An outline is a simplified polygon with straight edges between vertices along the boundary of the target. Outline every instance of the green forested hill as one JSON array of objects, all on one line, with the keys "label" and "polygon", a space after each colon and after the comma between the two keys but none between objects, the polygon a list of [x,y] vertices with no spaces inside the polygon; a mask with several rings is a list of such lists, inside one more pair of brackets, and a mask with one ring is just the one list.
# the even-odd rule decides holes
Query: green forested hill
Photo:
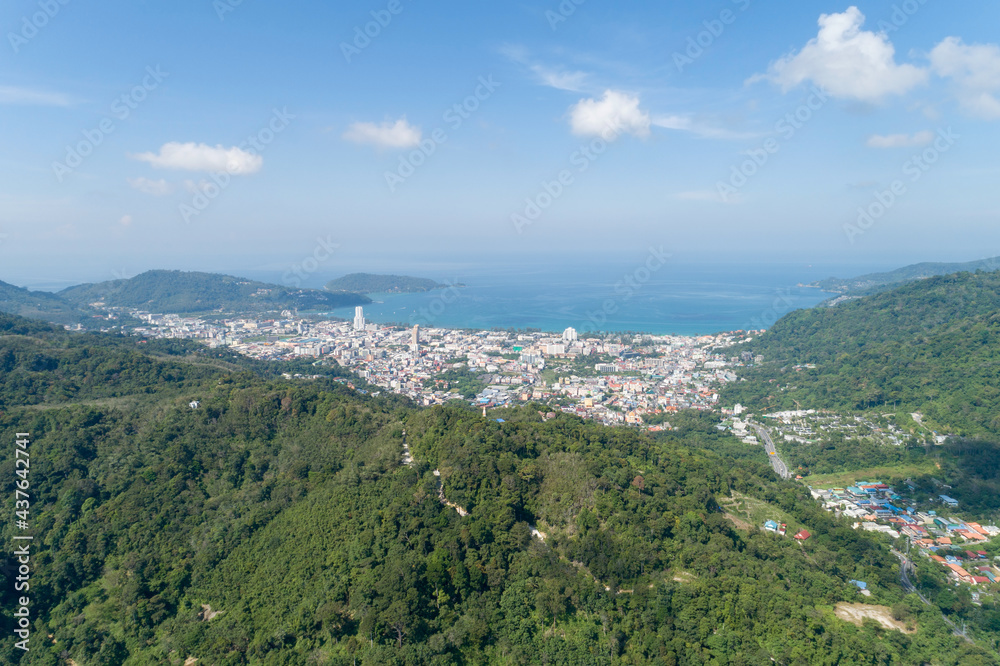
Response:
[{"label": "green forested hill", "polygon": [[[762,461],[727,459],[693,447],[697,439],[652,438],[633,430],[605,428],[564,414],[543,424],[534,407],[507,410],[502,424],[460,407],[417,410],[399,397],[362,395],[330,380],[284,382],[263,365],[216,358],[183,343],[155,348],[131,338],[72,334],[0,315],[0,358],[8,358],[10,380],[2,385],[0,483],[7,498],[14,491],[13,433],[31,432],[32,630],[31,652],[14,649],[8,612],[3,617],[0,664],[182,664],[191,656],[201,664],[885,664],[890,663],[995,664],[990,648],[1000,636],[1000,613],[991,601],[973,607],[966,594],[925,582],[948,614],[969,622],[979,647],[952,636],[936,610],[899,589],[896,561],[874,536],[853,530],[820,510],[798,485],[778,481]],[[749,527],[720,509],[720,499],[748,497],[810,530],[814,536],[803,544]],[[917,632],[904,635],[869,623],[859,629],[833,617],[835,603],[861,600],[849,579],[867,580],[874,592],[870,602],[887,605]],[[13,609],[13,560],[6,550],[2,604]],[[416,462],[411,468],[401,464],[404,428]],[[14,525],[1,522],[2,539],[11,544]],[[441,493],[468,516],[442,503]]]},{"label": "green forested hill", "polygon": [[977,261],[958,263],[937,263],[927,262],[912,265],[886,272],[868,274],[849,279],[832,278],[818,281],[810,285],[831,292],[837,292],[852,296],[868,295],[891,289],[906,283],[931,277],[962,272],[993,271],[1000,268],[1000,256]]},{"label": "green forested hill", "polygon": [[[757,407],[794,408],[796,404],[811,408],[862,409],[895,405],[906,410],[923,412],[935,423],[955,434],[1000,433],[1000,272],[978,272],[928,278],[890,291],[837,305],[793,312],[779,320],[774,327],[745,347],[764,357],[763,363],[742,374],[749,381],[736,383],[727,390],[726,400],[737,400]],[[815,368],[795,367],[815,364]]]},{"label": "green forested hill", "polygon": [[45,292],[28,290],[0,281],[0,312],[22,316],[36,318],[62,324],[73,324],[82,322],[91,314],[82,309],[77,307],[56,295]]},{"label": "green forested hill", "polygon": [[318,290],[292,288],[230,276],[205,273],[155,270],[146,272],[130,279],[80,285],[63,290],[59,296],[82,307],[99,301],[110,307],[137,308],[159,313],[198,313],[220,310],[231,312],[257,312],[264,311],[330,309],[368,303],[371,299],[356,293],[343,293],[333,294]]}]

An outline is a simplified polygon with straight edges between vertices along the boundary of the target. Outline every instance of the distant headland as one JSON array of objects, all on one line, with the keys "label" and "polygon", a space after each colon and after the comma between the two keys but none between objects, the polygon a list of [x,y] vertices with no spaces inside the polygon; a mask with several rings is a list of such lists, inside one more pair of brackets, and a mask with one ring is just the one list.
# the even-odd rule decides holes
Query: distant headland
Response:
[{"label": "distant headland", "polygon": [[407,276],[387,275],[380,275],[364,273],[354,273],[333,280],[326,284],[326,291],[340,293],[344,292],[364,294],[381,293],[415,293],[424,292],[451,287],[463,287],[463,284],[442,284],[431,279]]}]

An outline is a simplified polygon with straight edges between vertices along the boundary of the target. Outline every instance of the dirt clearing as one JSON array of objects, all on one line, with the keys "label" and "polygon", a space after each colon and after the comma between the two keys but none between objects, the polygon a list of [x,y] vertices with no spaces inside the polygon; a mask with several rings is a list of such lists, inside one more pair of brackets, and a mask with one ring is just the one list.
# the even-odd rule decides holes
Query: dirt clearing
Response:
[{"label": "dirt clearing", "polygon": [[861,627],[865,618],[874,620],[887,629],[897,630],[903,633],[910,634],[916,633],[916,629],[908,629],[906,624],[893,618],[891,608],[884,606],[846,603],[838,603],[835,609],[835,615],[843,620]]}]

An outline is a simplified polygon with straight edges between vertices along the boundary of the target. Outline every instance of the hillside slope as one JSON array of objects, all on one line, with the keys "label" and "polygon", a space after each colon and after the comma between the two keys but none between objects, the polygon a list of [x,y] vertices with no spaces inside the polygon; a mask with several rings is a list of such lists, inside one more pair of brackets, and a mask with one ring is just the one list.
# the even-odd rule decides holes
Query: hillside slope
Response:
[{"label": "hillside slope", "polygon": [[[205,664],[392,664],[577,663],[636,664],[885,663],[994,664],[992,655],[951,635],[938,614],[899,589],[896,561],[873,535],[854,531],[818,508],[800,486],[779,481],[763,463],[730,461],[670,439],[654,440],[634,430],[605,428],[564,414],[543,423],[532,406],[501,412],[504,424],[459,407],[418,410],[399,397],[362,395],[330,380],[287,381],[211,364],[185,354],[186,344],[150,355],[138,339],[75,335],[4,315],[0,320],[0,359],[12,352],[11,370],[37,387],[21,393],[21,379],[1,387],[0,429],[11,442],[14,432],[31,432],[32,556],[32,651],[22,654],[9,639],[0,646],[0,663],[21,664],[183,664],[190,656]],[[814,537],[803,544],[735,524],[719,507],[719,499],[737,493],[774,507],[810,529]],[[850,579],[868,580],[875,602],[889,606],[918,631],[913,635],[845,624],[831,613],[834,604],[858,600]],[[990,643],[997,610],[989,600],[980,608],[957,600],[948,612],[962,615]],[[0,477],[9,496],[13,494],[14,446],[0,447]],[[8,551],[0,602],[13,609],[13,562]],[[403,465],[404,433],[416,463]],[[3,521],[0,530],[10,544],[13,521]],[[5,613],[0,629],[10,635],[12,619]],[[42,406],[32,396],[50,393]]]},{"label": "hillside slope", "polygon": [[333,294],[318,290],[291,288],[231,276],[206,273],[156,270],[147,272],[130,279],[80,285],[59,292],[59,296],[79,306],[100,302],[107,306],[142,309],[159,313],[201,313],[219,310],[230,312],[260,312],[265,311],[331,309],[367,303],[371,300],[361,294],[347,293]]},{"label": "hillside slope", "polygon": [[936,263],[928,262],[911,265],[891,271],[868,274],[848,279],[830,278],[810,284],[825,291],[839,293],[850,296],[858,296],[869,295],[894,288],[906,283],[931,277],[962,272],[993,271],[1000,269],[1000,256],[976,261],[959,263]]},{"label": "hillside slope", "polygon": [[764,357],[764,363],[742,374],[747,381],[730,385],[724,399],[765,408],[794,408],[796,404],[811,408],[863,409],[895,405],[903,409],[923,412],[954,434],[1000,433],[1000,272],[937,276],[890,291],[837,305],[789,313],[745,348]]},{"label": "hillside slope", "polygon": [[58,296],[47,292],[32,291],[0,281],[0,312],[32,318],[63,324],[75,324],[86,320],[91,314]]}]

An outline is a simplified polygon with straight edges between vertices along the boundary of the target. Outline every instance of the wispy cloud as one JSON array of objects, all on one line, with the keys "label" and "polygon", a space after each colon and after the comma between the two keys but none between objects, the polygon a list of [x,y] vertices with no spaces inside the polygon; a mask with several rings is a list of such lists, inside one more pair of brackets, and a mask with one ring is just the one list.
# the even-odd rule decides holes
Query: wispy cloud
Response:
[{"label": "wispy cloud", "polygon": [[576,71],[559,71],[547,68],[541,65],[533,65],[529,67],[538,77],[542,84],[560,90],[575,92],[580,92],[584,89],[585,83],[588,77],[587,73]]},{"label": "wispy cloud", "polygon": [[716,127],[694,119],[689,116],[672,115],[668,116],[653,117],[650,123],[654,126],[672,130],[690,132],[702,138],[732,140],[742,140],[756,138],[760,134],[749,132],[740,132],[721,127]]},{"label": "wispy cloud", "polygon": [[696,190],[676,193],[673,198],[684,201],[691,201],[721,203],[733,204],[737,203],[741,203],[742,200],[738,194],[724,197],[716,190]]},{"label": "wispy cloud", "polygon": [[910,135],[906,134],[872,135],[867,141],[867,146],[875,148],[885,148],[918,147],[928,145],[934,140],[934,133],[930,131],[923,131]]},{"label": "wispy cloud", "polygon": [[343,139],[357,143],[374,145],[383,148],[403,149],[415,147],[420,144],[422,136],[421,130],[409,124],[404,117],[394,122],[388,121],[378,124],[367,122],[359,122],[352,124],[342,136]]},{"label": "wispy cloud", "polygon": [[561,67],[542,64],[533,59],[525,47],[517,45],[506,45],[499,50],[503,55],[513,62],[522,66],[534,75],[537,83],[548,87],[571,92],[584,92],[589,75],[585,72],[567,69]]},{"label": "wispy cloud", "polygon": [[127,179],[128,184],[134,189],[153,196],[164,196],[173,192],[173,186],[164,179],[154,180],[142,177]]},{"label": "wispy cloud", "polygon": [[62,93],[56,93],[12,86],[0,86],[0,105],[58,106],[63,107],[69,106],[74,103],[72,98]]}]

